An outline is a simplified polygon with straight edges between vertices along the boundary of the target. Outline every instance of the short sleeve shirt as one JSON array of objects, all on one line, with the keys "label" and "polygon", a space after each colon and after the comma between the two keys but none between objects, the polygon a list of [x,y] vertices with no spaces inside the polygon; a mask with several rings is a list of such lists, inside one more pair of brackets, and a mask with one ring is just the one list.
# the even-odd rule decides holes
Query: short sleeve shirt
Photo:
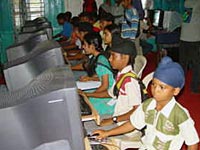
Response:
[{"label": "short sleeve shirt", "polygon": [[72,26],[69,22],[65,22],[63,26],[63,31],[61,33],[62,35],[68,38],[70,38],[72,34],[73,29]]},{"label": "short sleeve shirt", "polygon": [[[141,104],[141,98],[140,87],[137,80],[130,77],[130,78],[125,79],[125,80],[122,86],[121,86],[118,98],[117,98],[114,112],[114,116],[118,116],[126,113],[130,111],[135,106]],[[131,71],[134,73],[130,64],[129,66],[125,67],[122,71],[118,73],[117,78],[121,75]],[[113,84],[112,89],[111,87],[108,91],[109,95],[113,98],[116,98],[113,93],[113,91],[115,84]]]},{"label": "short sleeve shirt", "polygon": [[[112,73],[110,64],[108,60],[105,56],[101,55],[98,57],[97,63],[97,67],[95,69],[96,73],[100,80],[102,80],[102,76],[107,75],[108,75],[109,79],[109,89],[113,84],[114,80],[113,73]],[[102,64],[104,65],[101,65]]]},{"label": "short sleeve shirt", "polygon": [[184,140],[187,145],[192,145],[198,143],[199,141],[198,135],[196,130],[194,126],[194,122],[190,116],[187,110],[178,103],[176,101],[173,97],[161,111],[156,111],[156,101],[153,99],[146,100],[143,104],[139,106],[136,110],[131,116],[130,118],[132,125],[138,129],[141,129],[146,126],[145,135],[142,140],[144,145],[140,148],[142,149],[153,150],[158,150],[156,149],[163,150],[180,150]]}]

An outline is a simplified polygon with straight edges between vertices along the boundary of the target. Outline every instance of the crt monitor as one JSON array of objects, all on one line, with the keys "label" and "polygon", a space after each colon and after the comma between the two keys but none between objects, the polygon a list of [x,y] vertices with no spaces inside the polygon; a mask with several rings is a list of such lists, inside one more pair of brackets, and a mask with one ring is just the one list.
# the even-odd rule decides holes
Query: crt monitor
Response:
[{"label": "crt monitor", "polygon": [[51,23],[49,22],[43,22],[45,23],[37,24],[36,24],[32,26],[24,26],[21,28],[22,32],[33,32],[39,29],[50,27],[51,27]]},{"label": "crt monitor", "polygon": [[84,150],[84,134],[81,119],[80,106],[78,98],[76,85],[74,79],[72,71],[66,65],[61,67],[53,68],[46,71],[32,80],[28,85],[21,89],[14,92],[5,93],[0,95],[0,135],[0,149],[5,150],[32,150],[46,143],[50,143],[57,142],[59,145],[59,141],[67,141],[70,145],[71,150]]},{"label": "crt monitor", "polygon": [[48,22],[48,19],[44,17],[39,17],[33,20],[27,20],[25,21],[24,26],[32,26],[36,24],[42,24],[40,23]]},{"label": "crt monitor", "polygon": [[37,45],[38,44],[44,41],[48,40],[48,37],[46,33],[45,32],[41,32],[41,34],[38,34],[34,36],[29,38],[25,41],[20,43],[14,44],[10,46],[6,49],[7,57],[8,61],[12,61],[21,57],[25,56],[33,50],[34,50],[34,49]]},{"label": "crt monitor", "polygon": [[48,40],[41,43],[40,43],[36,46],[34,50],[33,50],[25,56],[9,62],[5,64],[4,65],[4,70],[3,70],[6,83],[8,90],[9,90],[13,91],[21,88],[28,84],[32,79],[47,69],[55,67],[64,65],[65,63],[60,45],[56,41],[52,40]]},{"label": "crt monitor", "polygon": [[164,13],[164,11],[160,10],[148,10],[147,12],[147,16],[150,20],[153,26],[157,29],[162,29],[163,27]]},{"label": "crt monitor", "polygon": [[47,33],[48,39],[52,39],[53,33],[52,27],[43,27],[45,28],[41,28],[34,31],[28,32],[22,32],[17,35],[16,43],[18,43],[22,42],[31,37],[39,34],[42,32],[45,32],[46,35]]},{"label": "crt monitor", "polygon": [[159,29],[162,29],[163,27],[164,12],[165,11],[159,10],[154,10],[153,19],[153,26]]}]

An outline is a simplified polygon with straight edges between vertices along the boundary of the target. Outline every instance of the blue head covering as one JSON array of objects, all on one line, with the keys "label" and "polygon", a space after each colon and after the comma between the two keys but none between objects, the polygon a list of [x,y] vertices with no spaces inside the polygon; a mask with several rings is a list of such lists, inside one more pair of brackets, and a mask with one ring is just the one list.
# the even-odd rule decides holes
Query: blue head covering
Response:
[{"label": "blue head covering", "polygon": [[178,63],[174,62],[173,61],[170,57],[166,56],[161,60],[161,61],[155,72],[153,77],[168,85],[169,85],[175,88],[183,88],[183,87],[185,83],[185,79],[184,72],[182,68]]}]

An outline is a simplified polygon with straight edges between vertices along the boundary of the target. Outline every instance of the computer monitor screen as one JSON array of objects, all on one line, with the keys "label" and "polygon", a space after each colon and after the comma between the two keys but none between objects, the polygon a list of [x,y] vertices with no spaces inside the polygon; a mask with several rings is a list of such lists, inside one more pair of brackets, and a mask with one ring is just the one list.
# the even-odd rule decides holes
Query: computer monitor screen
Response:
[{"label": "computer monitor screen", "polygon": [[0,146],[2,150],[32,150],[37,147],[45,143],[50,143],[62,140],[66,141],[70,144],[71,150],[84,150],[84,144],[83,140],[84,138],[82,124],[81,120],[80,105],[78,98],[76,85],[75,84],[73,75],[69,67],[64,66],[62,67],[54,68],[46,71],[32,80],[28,85],[21,89],[14,92],[10,92],[5,94],[0,94],[0,135]]},{"label": "computer monitor screen", "polygon": [[152,19],[153,23],[153,26],[159,28],[159,29],[163,28],[163,23],[164,15],[164,11],[160,10],[154,10],[153,17],[153,21]]},{"label": "computer monitor screen", "polygon": [[65,64],[64,57],[63,59],[62,51],[60,46],[56,41],[52,40],[47,40],[37,45],[36,48],[29,53],[25,56],[20,58],[13,61],[7,62],[9,63],[4,64],[4,75],[8,89],[9,90],[13,91],[21,88],[28,84],[33,78],[37,76],[44,71],[50,68],[61,66]]}]

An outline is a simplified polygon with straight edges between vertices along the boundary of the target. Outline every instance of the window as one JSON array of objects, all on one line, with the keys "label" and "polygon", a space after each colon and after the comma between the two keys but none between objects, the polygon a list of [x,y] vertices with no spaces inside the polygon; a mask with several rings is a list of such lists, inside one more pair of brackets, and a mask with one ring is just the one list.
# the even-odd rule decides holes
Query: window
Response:
[{"label": "window", "polygon": [[14,18],[13,16],[14,20],[15,32],[19,32],[18,31],[22,25],[23,23],[23,17],[22,19],[23,10],[21,6],[22,6],[20,2],[20,0],[14,0],[13,3],[13,10]]},{"label": "window", "polygon": [[26,11],[25,9],[26,16],[26,20],[32,20],[38,17],[44,16],[44,0],[27,0],[25,1],[25,5]]},{"label": "window", "polygon": [[16,33],[19,32],[20,29],[23,25],[26,19],[27,20],[32,20],[38,17],[44,16],[44,0],[13,0],[13,9],[15,30]]}]

